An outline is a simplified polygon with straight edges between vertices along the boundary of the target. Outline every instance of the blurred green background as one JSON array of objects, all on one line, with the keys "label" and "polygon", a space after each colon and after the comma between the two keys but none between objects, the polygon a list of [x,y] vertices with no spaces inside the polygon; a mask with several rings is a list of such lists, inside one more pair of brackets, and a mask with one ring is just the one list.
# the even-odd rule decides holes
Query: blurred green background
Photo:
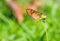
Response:
[{"label": "blurred green background", "polygon": [[[42,21],[36,22],[36,21],[31,19],[27,14],[26,12],[24,16],[25,17],[25,21],[24,22],[19,24],[17,23],[12,11],[8,6],[5,1],[6,0],[0,0],[0,41],[60,41],[60,0],[46,0],[48,1],[44,0],[43,0],[44,4],[44,5],[43,9],[39,8],[41,9],[36,9],[40,12],[43,12],[45,9],[47,12],[46,17],[47,15],[46,21],[44,24]],[[18,0],[18,2],[25,6],[27,5],[30,0]]]}]

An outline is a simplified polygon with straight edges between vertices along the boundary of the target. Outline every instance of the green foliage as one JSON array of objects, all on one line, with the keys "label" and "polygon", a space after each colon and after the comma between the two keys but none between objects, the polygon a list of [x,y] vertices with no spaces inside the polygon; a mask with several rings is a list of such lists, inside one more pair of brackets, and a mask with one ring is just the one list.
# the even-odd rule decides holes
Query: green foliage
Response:
[{"label": "green foliage", "polygon": [[[55,2],[52,0],[47,1],[42,11],[40,10],[42,9],[39,9],[37,10],[42,12],[44,10],[48,11],[47,12],[46,17],[47,15],[46,21],[44,24],[42,21],[36,22],[36,21],[31,19],[27,14],[26,12],[25,15],[26,13],[25,17],[25,21],[23,23],[17,24],[15,17],[14,18],[13,13],[11,9],[9,8],[4,0],[0,0],[0,41],[60,41],[60,4],[59,6],[60,3],[59,2]],[[23,1],[22,0],[20,1],[23,6],[22,2],[23,3],[24,2],[24,5],[28,4],[27,3],[27,1]],[[18,0],[18,1],[19,1],[20,0]]]}]

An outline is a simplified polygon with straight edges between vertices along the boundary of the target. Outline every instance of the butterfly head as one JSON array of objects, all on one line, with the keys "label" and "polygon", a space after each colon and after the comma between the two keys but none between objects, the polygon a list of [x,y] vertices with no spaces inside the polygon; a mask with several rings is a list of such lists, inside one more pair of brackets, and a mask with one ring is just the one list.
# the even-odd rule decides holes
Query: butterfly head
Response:
[{"label": "butterfly head", "polygon": [[46,16],[42,14],[40,18],[44,23],[46,19]]}]

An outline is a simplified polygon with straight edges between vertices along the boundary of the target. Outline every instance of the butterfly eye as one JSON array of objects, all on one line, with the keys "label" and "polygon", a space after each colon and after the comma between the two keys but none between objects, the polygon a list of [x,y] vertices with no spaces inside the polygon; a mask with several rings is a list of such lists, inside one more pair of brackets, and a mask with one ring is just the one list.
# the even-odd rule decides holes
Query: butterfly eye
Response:
[{"label": "butterfly eye", "polygon": [[46,15],[43,19],[42,17],[42,21],[45,22],[46,18]]},{"label": "butterfly eye", "polygon": [[44,18],[41,20],[45,23],[46,18]]}]

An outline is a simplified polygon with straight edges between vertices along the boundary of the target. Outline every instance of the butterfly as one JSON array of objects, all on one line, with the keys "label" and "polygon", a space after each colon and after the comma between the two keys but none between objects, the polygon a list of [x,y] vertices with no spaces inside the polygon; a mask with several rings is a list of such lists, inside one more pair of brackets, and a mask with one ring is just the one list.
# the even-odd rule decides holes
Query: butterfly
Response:
[{"label": "butterfly", "polygon": [[32,19],[37,20],[37,21],[41,19],[42,19],[43,22],[45,22],[46,16],[41,13],[38,12],[32,9],[28,9],[26,10],[28,14],[28,15],[32,17]]}]

